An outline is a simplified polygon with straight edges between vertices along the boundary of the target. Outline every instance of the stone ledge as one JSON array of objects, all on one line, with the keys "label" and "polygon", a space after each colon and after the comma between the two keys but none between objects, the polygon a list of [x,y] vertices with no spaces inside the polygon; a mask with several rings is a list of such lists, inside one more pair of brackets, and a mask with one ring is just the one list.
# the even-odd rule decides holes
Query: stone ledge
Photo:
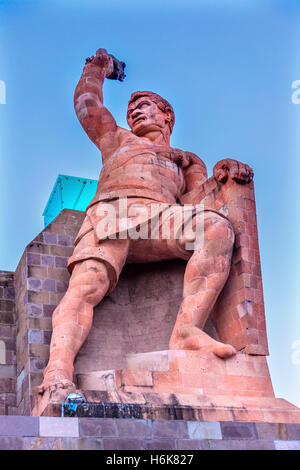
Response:
[{"label": "stone ledge", "polygon": [[[105,418],[184,420],[207,421],[223,421],[269,423],[300,423],[300,410],[296,407],[283,399],[269,398],[234,397],[234,402],[231,397],[210,397],[203,395],[195,396],[191,395],[144,393],[131,393],[120,390],[102,391],[87,391],[78,390],[75,392],[84,397],[85,402],[77,407],[77,416],[83,416]],[[66,399],[68,392],[60,390],[50,395],[48,391],[41,397],[35,397],[35,402],[33,407],[32,416],[61,416],[61,405]]]}]

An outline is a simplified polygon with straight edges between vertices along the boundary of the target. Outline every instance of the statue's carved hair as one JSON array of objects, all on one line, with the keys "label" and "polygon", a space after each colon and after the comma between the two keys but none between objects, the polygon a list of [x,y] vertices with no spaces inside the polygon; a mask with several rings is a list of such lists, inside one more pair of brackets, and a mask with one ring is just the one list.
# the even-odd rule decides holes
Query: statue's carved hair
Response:
[{"label": "statue's carved hair", "polygon": [[128,106],[132,103],[138,99],[142,97],[149,97],[150,100],[157,104],[157,105],[161,111],[166,112],[167,110],[171,111],[171,119],[169,123],[170,133],[172,133],[172,131],[175,121],[175,114],[173,109],[169,102],[156,93],[148,91],[139,91],[132,93],[132,94],[129,101]]}]

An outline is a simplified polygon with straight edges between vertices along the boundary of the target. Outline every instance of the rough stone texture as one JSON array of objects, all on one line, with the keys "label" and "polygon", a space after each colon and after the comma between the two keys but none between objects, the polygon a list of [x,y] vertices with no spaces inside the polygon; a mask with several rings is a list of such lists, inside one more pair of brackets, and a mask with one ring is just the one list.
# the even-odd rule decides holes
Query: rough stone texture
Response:
[{"label": "rough stone texture", "polygon": [[83,450],[103,450],[103,441],[100,439],[96,439],[90,438],[86,439],[82,438],[58,437],[39,437],[37,438],[24,438],[22,445],[22,450]]},{"label": "rough stone texture", "polygon": [[0,436],[39,436],[39,423],[40,419],[32,417],[24,416],[0,416]]},{"label": "rough stone texture", "polygon": [[185,438],[189,437],[188,432],[187,422],[181,421],[172,421],[158,420],[153,423],[153,437],[157,439],[157,440],[165,438]]},{"label": "rough stone texture", "polygon": [[85,373],[89,371],[112,369],[116,368],[120,369],[126,366],[125,358],[128,353],[155,351],[167,349],[179,306],[181,301],[184,271],[186,263],[181,260],[174,260],[166,262],[143,264],[131,264],[126,265],[121,275],[117,286],[113,293],[102,301],[100,305],[95,308],[93,327],[75,362],[75,373]]},{"label": "rough stone texture", "polygon": [[117,420],[112,419],[108,418],[109,419],[85,418],[81,418],[79,421],[79,430],[80,436],[85,437],[118,437],[118,431]]},{"label": "rough stone texture", "polygon": [[216,422],[196,422],[190,421],[186,424],[188,424],[188,433],[190,438],[193,439],[222,439],[222,433],[220,423]]},{"label": "rough stone texture", "polygon": [[216,198],[216,207],[227,212],[230,220],[233,225],[236,236],[231,269],[228,280],[212,312],[212,317],[221,341],[225,342],[229,341],[239,350],[245,348],[246,353],[268,355],[268,351],[263,293],[258,240],[255,204],[254,187],[253,181],[243,188],[228,179],[226,191],[218,191]]},{"label": "rough stone texture", "polygon": [[[261,423],[233,423],[188,421],[178,420],[170,421],[145,419],[64,418],[0,417],[0,450],[161,450],[300,450],[300,440],[295,440],[292,436],[278,437],[278,429],[285,425],[281,423],[262,423],[269,428],[268,435],[263,438],[257,437],[262,427]],[[294,432],[300,432],[300,425],[294,425]]]},{"label": "rough stone texture", "polygon": [[129,370],[118,371],[117,385],[123,387],[125,391],[133,391],[133,386],[138,387],[140,391],[148,389],[158,393],[162,392],[187,393],[196,395],[200,393],[211,397],[228,395],[234,398],[240,396],[274,397],[274,394],[266,358],[262,356],[255,356],[239,353],[235,356],[224,360],[217,357],[211,352],[175,350],[169,350],[140,354],[129,354],[127,362]]},{"label": "rough stone texture", "polygon": [[18,437],[4,436],[0,436],[0,450],[22,450],[23,448],[23,439]]},{"label": "rough stone texture", "polygon": [[257,432],[254,423],[245,423],[225,422],[221,422],[222,435],[223,435],[225,439],[257,439]]},{"label": "rough stone texture", "polygon": [[[228,178],[228,167],[225,181],[219,173],[221,166],[228,166],[225,159],[216,165],[214,169],[214,178],[210,178],[199,188],[194,190],[186,202],[195,203],[200,200],[207,206],[213,204],[215,208],[229,218],[233,226],[236,235],[230,274],[225,286],[217,301],[212,313],[212,318],[218,334],[221,341],[233,344],[237,350],[245,349],[246,353],[268,355],[268,350],[261,274],[257,228],[254,188],[253,181],[246,185],[236,184],[233,179]],[[184,196],[181,202],[185,203]]]},{"label": "rough stone texture", "polygon": [[15,324],[16,320],[15,303],[14,272],[0,271],[0,415],[13,415],[16,411],[16,329]]},{"label": "rough stone texture", "polygon": [[83,213],[76,211],[62,211],[58,217],[27,246],[16,270],[14,277],[15,293],[16,347],[16,364],[17,368],[16,397],[17,415],[29,415],[32,407],[32,397],[35,393],[36,386],[40,384],[42,377],[42,373],[46,365],[49,354],[49,348],[52,326],[51,316],[53,311],[67,287],[69,275],[66,269],[66,262],[72,251],[73,240],[83,220]]},{"label": "rough stone texture", "polygon": [[78,437],[79,435],[78,422],[78,418],[64,418],[64,419],[52,417],[43,417],[39,419],[40,423],[40,437]]},{"label": "rough stone texture", "polygon": [[[132,387],[131,391],[125,391],[121,387],[104,391],[98,391],[76,390],[85,398],[85,402],[77,407],[77,417],[104,418],[141,419],[203,421],[207,422],[218,421],[230,423],[240,423],[241,427],[235,429],[235,433],[244,431],[243,422],[269,423],[267,427],[258,428],[258,439],[265,439],[271,434],[281,440],[292,434],[294,440],[298,440],[297,436],[299,431],[296,423],[300,423],[300,413],[297,407],[283,400],[272,397],[216,395],[210,396],[203,394],[198,390],[191,390],[191,394],[185,393],[166,393],[140,390],[140,387]],[[61,416],[61,402],[65,402],[68,391],[59,390],[53,393],[45,392],[43,399],[36,399],[32,412],[32,416]],[[271,423],[278,423],[279,421],[286,424],[280,425],[277,430]]]}]

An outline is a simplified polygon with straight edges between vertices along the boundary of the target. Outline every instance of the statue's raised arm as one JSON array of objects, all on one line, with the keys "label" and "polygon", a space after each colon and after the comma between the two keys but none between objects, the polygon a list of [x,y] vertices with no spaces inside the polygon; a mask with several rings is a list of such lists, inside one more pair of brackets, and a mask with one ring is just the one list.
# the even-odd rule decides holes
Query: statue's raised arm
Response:
[{"label": "statue's raised arm", "polygon": [[125,76],[123,72],[125,64],[117,60],[104,49],[98,49],[95,56],[86,59],[86,63],[84,67],[83,72],[75,90],[74,99],[74,105],[77,116],[83,128],[89,137],[101,151],[104,157],[107,152],[115,149],[117,132],[118,127],[114,118],[107,108],[103,104],[103,83],[105,78],[118,79],[122,81]]}]

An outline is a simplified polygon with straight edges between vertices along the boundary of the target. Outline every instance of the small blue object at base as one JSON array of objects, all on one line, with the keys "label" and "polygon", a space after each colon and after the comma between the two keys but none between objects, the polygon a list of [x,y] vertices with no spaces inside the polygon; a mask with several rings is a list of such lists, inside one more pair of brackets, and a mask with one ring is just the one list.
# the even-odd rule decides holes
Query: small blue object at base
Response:
[{"label": "small blue object at base", "polygon": [[74,417],[76,414],[77,406],[85,401],[81,395],[74,393],[72,393],[67,396],[67,400],[66,402],[62,402],[61,407],[61,417],[66,417],[64,416],[70,417]]}]

